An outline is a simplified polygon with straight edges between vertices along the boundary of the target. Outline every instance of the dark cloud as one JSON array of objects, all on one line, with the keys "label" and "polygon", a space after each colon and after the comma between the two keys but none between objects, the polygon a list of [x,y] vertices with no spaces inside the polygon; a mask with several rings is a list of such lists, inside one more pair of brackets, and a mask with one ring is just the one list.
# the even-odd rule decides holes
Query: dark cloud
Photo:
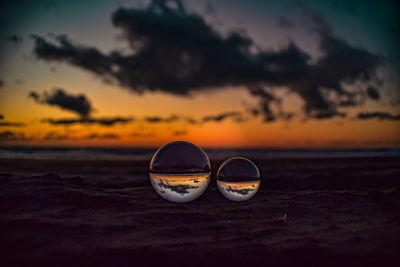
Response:
[{"label": "dark cloud", "polygon": [[25,123],[17,122],[13,122],[3,121],[4,117],[4,115],[0,114],[0,127],[23,127],[27,125]]},{"label": "dark cloud", "polygon": [[246,112],[250,114],[254,117],[258,117],[259,114],[260,116],[260,111],[259,109],[248,104],[247,102],[243,101],[242,102],[242,103],[245,108]]},{"label": "dark cloud", "polygon": [[217,122],[221,122],[228,118],[237,118],[241,117],[241,113],[239,112],[226,112],[228,113],[223,113],[215,115],[211,115],[203,117],[201,121],[204,122],[211,122],[209,121]]},{"label": "dark cloud", "polygon": [[349,107],[361,105],[364,101],[364,95],[360,94],[348,93],[344,95],[343,95],[338,98],[338,106],[345,107]]},{"label": "dark cloud", "polygon": [[107,133],[101,134],[93,133],[88,135],[84,138],[89,139],[118,139],[121,137],[117,134],[113,133]]},{"label": "dark cloud", "polygon": [[[198,120],[190,117],[181,117],[176,115],[172,115],[168,117],[156,116],[147,116],[143,118],[143,122],[144,121],[151,124],[164,123],[172,123],[178,121],[182,121],[186,122],[190,124],[201,124],[209,122],[221,122],[228,118],[232,118],[236,122],[241,122],[245,121],[240,112],[233,111],[235,112],[229,112],[213,115],[209,115],[205,116]],[[115,124],[126,124],[135,121],[135,117],[121,117],[120,116],[107,118],[105,117],[96,118],[92,117],[84,118],[60,118],[62,119],[46,118],[42,119],[42,122],[48,123],[52,125],[73,125],[78,124],[87,125],[96,124],[104,126],[112,126]],[[134,137],[149,137],[155,135],[152,133],[147,133],[135,132],[131,135]]]},{"label": "dark cloud", "polygon": [[213,115],[209,115],[205,116],[198,120],[195,119],[190,117],[181,117],[176,115],[172,115],[168,117],[154,116],[150,116],[144,117],[144,121],[150,123],[171,123],[177,121],[185,121],[190,124],[200,124],[208,122],[221,122],[228,118],[233,118],[238,120],[242,119],[242,114],[239,112],[235,111],[233,112],[227,112],[219,114]]},{"label": "dark cloud", "polygon": [[103,134],[93,133],[83,136],[79,137],[75,137],[71,136],[70,135],[65,133],[61,134],[55,131],[49,131],[43,138],[43,140],[50,140],[54,141],[67,140],[76,140],[74,141],[81,139],[119,139],[120,135],[113,133],[105,133]]},{"label": "dark cloud", "polygon": [[367,90],[367,94],[369,97],[370,98],[377,101],[380,99],[380,95],[377,89],[373,87],[368,87]]},{"label": "dark cloud", "polygon": [[329,119],[335,117],[339,117],[343,118],[347,116],[347,114],[343,112],[339,112],[335,110],[327,110],[329,111],[321,112],[317,113],[314,117],[316,119],[320,119],[318,120],[325,119]]},{"label": "dark cloud", "polygon": [[52,125],[71,125],[78,124],[87,125],[96,124],[104,126],[112,126],[115,124],[126,124],[131,122],[135,119],[132,117],[120,117],[116,116],[118,117],[102,118],[74,118],[58,119],[48,118],[42,119],[42,122],[48,123]]},{"label": "dark cloud", "polygon": [[250,111],[252,114],[252,115],[256,117],[257,116],[261,113],[260,112],[258,109],[253,109],[255,108],[251,109]]},{"label": "dark cloud", "polygon": [[[329,118],[320,114],[337,113],[337,107],[341,105],[341,99],[352,94],[342,87],[343,83],[349,84],[359,81],[369,81],[375,79],[376,68],[384,62],[382,58],[362,48],[353,46],[346,41],[335,36],[332,30],[321,17],[302,6],[304,13],[312,18],[319,41],[319,46],[323,56],[314,63],[310,62],[310,55],[293,43],[278,51],[264,51],[252,52],[251,48],[259,47],[251,39],[238,33],[232,33],[224,37],[204,21],[200,15],[188,13],[178,0],[174,8],[170,7],[165,0],[156,0],[145,9],[131,8],[118,8],[112,15],[112,22],[115,27],[122,29],[124,39],[129,43],[132,53],[127,56],[115,51],[105,55],[96,48],[77,45],[68,40],[66,35],[58,36],[53,43],[39,36],[32,36],[35,40],[34,53],[38,59],[65,62],[92,72],[109,81],[115,82],[135,92],[158,91],[179,95],[188,96],[197,91],[212,88],[218,89],[228,86],[245,86],[251,91],[257,88],[283,86],[298,94],[305,101],[304,112],[309,117]],[[255,94],[261,98],[260,111],[264,113],[264,120],[269,121],[289,116],[275,115],[269,105],[278,103],[261,94]],[[331,100],[323,92],[334,93],[337,97]],[[355,100],[352,105],[360,105]],[[347,106],[352,102],[347,101]]]},{"label": "dark cloud", "polygon": [[4,87],[5,83],[4,81],[0,79],[0,88]]},{"label": "dark cloud", "polygon": [[373,119],[386,120],[390,120],[395,121],[400,120],[400,114],[398,115],[392,115],[391,113],[387,112],[363,112],[358,114],[357,118],[363,120]]},{"label": "dark cloud", "polygon": [[33,91],[29,93],[29,97],[33,98],[37,103],[50,105],[57,106],[65,110],[71,111],[79,115],[83,118],[87,118],[92,111],[91,103],[90,102],[85,95],[81,94],[77,95],[70,94],[66,92],[61,88],[55,88],[50,92],[43,92],[41,95]]},{"label": "dark cloud", "polygon": [[39,36],[33,35],[32,38],[34,39],[35,43],[34,53],[38,58],[50,61],[63,61],[67,62],[72,65],[79,67],[83,69],[88,70],[100,75],[106,75],[112,71],[112,60],[107,56],[105,56],[99,51],[95,48],[89,48],[81,46],[77,46],[73,44],[68,40],[66,35],[60,35],[55,38],[59,46],[52,44],[48,42],[43,38]]},{"label": "dark cloud", "polygon": [[280,103],[280,99],[274,98],[276,97],[262,88],[260,87],[256,87],[258,88],[253,88],[249,90],[252,95],[260,97],[260,103],[261,111],[256,109],[252,109],[251,112],[254,116],[258,116],[259,113],[262,112],[264,116],[264,121],[266,122],[270,121],[274,121],[276,118],[272,111],[270,107],[271,103],[274,102]]},{"label": "dark cloud", "polygon": [[[333,114],[336,109],[337,103],[323,96],[321,90],[323,88],[329,92],[333,92],[337,95],[339,102],[343,97],[354,98],[355,93],[349,92],[342,87],[342,83],[346,83],[350,84],[359,81],[368,81],[376,79],[375,72],[378,66],[383,65],[383,59],[380,55],[375,55],[362,48],[352,46],[346,41],[335,36],[330,26],[326,23],[322,17],[312,12],[306,8],[302,7],[302,9],[306,15],[310,16],[314,23],[316,32],[319,36],[320,41],[319,45],[321,50],[324,54],[317,62],[315,66],[310,66],[308,74],[303,84],[299,83],[294,88],[306,101],[305,111],[309,114],[331,111]],[[359,104],[353,101],[354,105]],[[347,105],[351,102],[347,101]]]},{"label": "dark cloud", "polygon": [[7,41],[16,45],[18,45],[22,43],[23,41],[23,37],[16,34],[11,34],[10,36],[9,34],[6,38]]},{"label": "dark cloud", "polygon": [[0,127],[22,127],[26,126],[26,124],[19,122],[14,122],[0,121]]},{"label": "dark cloud", "polygon": [[77,118],[64,118],[60,119],[48,118],[42,119],[42,122],[48,123],[52,125],[71,125],[78,124],[87,125],[96,124],[104,126],[112,126],[115,124],[124,124],[132,122],[135,119],[132,117],[122,117],[118,116],[114,117],[101,117],[99,118],[91,117],[90,114],[93,110],[93,109],[89,100],[86,96],[82,94],[76,95],[68,94],[62,89],[54,89],[51,93],[45,92],[40,95],[33,91],[28,96],[32,98],[38,103],[43,104],[54,105],[66,110],[72,111],[76,113],[81,117]]},{"label": "dark cloud", "polygon": [[176,121],[180,119],[179,117],[175,115],[171,115],[170,117],[165,118],[158,116],[149,116],[144,118],[145,121],[149,123],[168,123]]}]

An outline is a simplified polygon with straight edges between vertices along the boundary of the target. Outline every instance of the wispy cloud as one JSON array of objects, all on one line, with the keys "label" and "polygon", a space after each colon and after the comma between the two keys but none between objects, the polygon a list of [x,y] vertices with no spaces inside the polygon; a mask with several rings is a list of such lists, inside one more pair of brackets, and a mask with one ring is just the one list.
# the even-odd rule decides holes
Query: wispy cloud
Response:
[{"label": "wispy cloud", "polygon": [[4,115],[0,114],[0,127],[22,127],[26,126],[26,124],[21,122],[15,122],[3,121],[4,117]]},{"label": "wispy cloud", "polygon": [[391,113],[387,112],[363,112],[358,114],[357,118],[363,120],[373,119],[386,120],[390,120],[395,121],[400,120],[400,114],[398,115],[392,115]]},{"label": "wispy cloud", "polygon": [[241,118],[242,114],[240,112],[236,112],[236,111],[234,112],[229,112],[213,115],[209,115],[202,118],[201,122],[211,122],[209,121],[217,122],[221,122],[228,118]]},{"label": "wispy cloud", "polygon": [[89,118],[70,118],[58,119],[48,118],[42,119],[42,122],[48,123],[52,125],[73,125],[78,124],[87,125],[96,124],[104,126],[112,126],[115,124],[126,124],[131,122],[134,121],[134,117],[122,117],[116,116],[118,117],[111,117]]},{"label": "wispy cloud", "polygon": [[26,125],[25,123],[19,122],[12,122],[4,121],[0,121],[0,127],[25,127]]},{"label": "wispy cloud", "polygon": [[144,118],[145,121],[149,123],[167,123],[174,122],[180,119],[177,115],[171,115],[170,117],[152,116],[148,116]]},{"label": "wispy cloud", "polygon": [[121,137],[118,134],[114,133],[104,133],[102,134],[92,133],[84,137],[87,139],[118,139]]}]

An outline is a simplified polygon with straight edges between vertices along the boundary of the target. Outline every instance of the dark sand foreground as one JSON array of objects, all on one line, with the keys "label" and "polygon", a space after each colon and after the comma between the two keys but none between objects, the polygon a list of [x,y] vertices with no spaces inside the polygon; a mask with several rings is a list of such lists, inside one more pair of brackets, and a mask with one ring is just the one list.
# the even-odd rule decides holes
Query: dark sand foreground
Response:
[{"label": "dark sand foreground", "polygon": [[[261,189],[253,199],[239,203],[226,200],[217,192],[214,180],[202,197],[188,204],[173,204],[162,199],[153,190],[147,177],[148,161],[81,161],[15,160],[0,159],[0,246],[2,266],[182,266],[230,266],[400,266],[400,159],[396,157],[381,158],[325,159],[284,159],[264,161],[253,160],[260,166],[263,177]],[[219,166],[220,162],[213,162],[213,166]]]}]

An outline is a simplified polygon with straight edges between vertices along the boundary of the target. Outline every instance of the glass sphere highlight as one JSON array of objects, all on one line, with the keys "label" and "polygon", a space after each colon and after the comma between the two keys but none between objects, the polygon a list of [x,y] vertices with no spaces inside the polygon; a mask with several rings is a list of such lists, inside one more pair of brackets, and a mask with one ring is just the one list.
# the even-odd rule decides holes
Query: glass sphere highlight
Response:
[{"label": "glass sphere highlight", "polygon": [[151,160],[149,174],[152,185],[156,192],[163,198],[176,203],[186,203],[198,198],[204,193],[208,186],[210,181],[211,171],[209,158],[203,150],[197,146],[188,142],[180,141],[175,141],[167,144],[158,149]]},{"label": "glass sphere highlight", "polygon": [[225,161],[220,167],[217,173],[217,186],[222,195],[228,199],[234,201],[243,201],[247,200],[251,198],[258,192],[260,185],[260,173],[256,165],[251,161],[245,158],[241,157],[234,157]]}]

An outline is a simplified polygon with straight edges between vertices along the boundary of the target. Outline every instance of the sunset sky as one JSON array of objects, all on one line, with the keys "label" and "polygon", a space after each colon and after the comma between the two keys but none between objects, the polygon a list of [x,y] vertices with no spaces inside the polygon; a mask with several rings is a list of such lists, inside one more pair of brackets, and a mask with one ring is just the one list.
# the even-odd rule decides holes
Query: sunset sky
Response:
[{"label": "sunset sky", "polygon": [[0,145],[107,146],[153,147],[175,140],[185,140],[206,147],[299,148],[304,147],[400,147],[400,48],[399,5],[394,1],[274,1],[246,0],[182,1],[128,1],[34,1],[4,1],[0,6]]}]

